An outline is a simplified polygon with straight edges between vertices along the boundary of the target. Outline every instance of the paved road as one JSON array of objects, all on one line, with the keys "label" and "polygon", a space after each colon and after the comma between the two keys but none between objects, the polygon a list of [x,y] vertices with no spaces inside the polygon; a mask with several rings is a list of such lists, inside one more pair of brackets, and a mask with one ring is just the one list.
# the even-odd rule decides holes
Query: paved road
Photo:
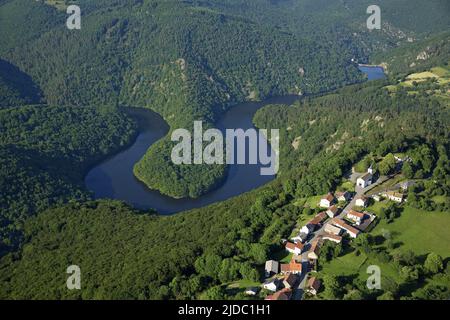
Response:
[{"label": "paved road", "polygon": [[[313,241],[315,241],[318,237],[323,235],[324,233],[325,224],[323,224],[320,229],[316,230],[311,238],[305,242],[304,251],[302,254],[303,268],[302,277],[300,283],[294,291],[293,300],[301,300],[306,284],[307,275],[309,272],[308,268],[309,266],[307,255]],[[355,190],[356,194],[351,200],[343,209],[337,217],[338,218],[343,219],[349,210],[355,206],[356,200],[358,197],[363,195],[374,188],[378,185],[392,178],[391,176],[380,176],[375,183],[366,188],[361,188],[356,186]]]}]

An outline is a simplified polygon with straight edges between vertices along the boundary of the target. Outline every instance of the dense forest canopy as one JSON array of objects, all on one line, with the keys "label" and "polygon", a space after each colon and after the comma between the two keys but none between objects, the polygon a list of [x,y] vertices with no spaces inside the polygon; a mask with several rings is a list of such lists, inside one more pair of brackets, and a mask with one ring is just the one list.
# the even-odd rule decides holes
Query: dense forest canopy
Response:
[{"label": "dense forest canopy", "polygon": [[[67,1],[44,1],[10,0],[0,3],[0,29],[5,36],[0,39],[0,57],[28,74],[43,94],[44,101],[52,105],[122,105],[148,107],[161,114],[173,128],[191,126],[193,120],[203,120],[212,124],[226,107],[239,101],[264,99],[269,96],[291,93],[298,94],[323,92],[350,83],[361,81],[362,77],[351,60],[366,61],[374,49],[389,48],[410,37],[424,38],[425,32],[446,30],[449,21],[445,17],[446,1],[436,0],[426,4],[427,10],[415,10],[425,5],[420,1],[382,1],[384,28],[378,32],[368,32],[366,25],[368,1],[270,1],[266,0],[250,1],[172,1],[142,0],[112,1],[85,0],[76,2],[82,8],[82,30],[68,30],[65,25]],[[170,166],[166,160],[170,144],[166,139],[152,147],[135,170],[138,177],[151,187],[175,197],[197,196],[211,189],[224,174],[223,170],[208,166],[198,166],[188,169]],[[433,30],[428,28],[432,20]]]},{"label": "dense forest canopy", "polygon": [[[97,299],[147,299],[244,298],[241,293],[228,293],[223,287],[234,281],[260,282],[264,261],[280,248],[280,240],[288,237],[298,220],[317,212],[299,203],[305,199],[336,190],[342,181],[342,175],[358,162],[382,157],[381,171],[392,171],[389,161],[397,151],[412,158],[404,175],[421,181],[408,197],[409,206],[421,210],[449,212],[449,86],[432,79],[402,87],[408,73],[438,66],[448,71],[448,21],[449,3],[444,0],[423,1],[381,0],[383,27],[381,31],[367,31],[367,0],[229,0],[158,1],[154,0],[98,0],[58,1],[0,0],[0,204],[0,298]],[[281,170],[278,178],[264,187],[223,202],[169,217],[138,211],[120,202],[107,199],[94,201],[82,182],[89,167],[130,144],[137,133],[137,124],[120,108],[126,106],[150,108],[162,115],[173,129],[192,126],[193,120],[202,120],[211,127],[227,108],[239,101],[258,100],[282,94],[305,95],[301,101],[291,106],[272,105],[259,110],[253,121],[260,128],[279,128],[281,132]],[[136,175],[149,186],[175,197],[196,197],[214,188],[224,175],[224,167],[210,166],[179,167],[168,162],[171,145],[167,136],[153,146],[135,168]],[[356,62],[387,63],[390,78],[365,84]],[[83,291],[65,291],[66,267],[78,263],[83,269]],[[65,5],[76,2],[82,9],[82,30],[67,31]],[[379,292],[396,298],[430,296],[427,287],[417,291],[408,289]],[[398,207],[384,212],[385,217],[392,220]]]},{"label": "dense forest canopy", "polygon": [[83,183],[85,171],[93,164],[127,145],[135,135],[136,125],[126,116],[114,108],[74,107],[51,107],[40,105],[33,105],[0,110],[0,160],[2,169],[0,173],[0,192],[2,196],[0,207],[0,240],[5,246],[1,251],[9,247],[16,247],[18,241],[10,239],[11,234],[15,235],[24,219],[34,213],[55,204],[74,199],[88,199],[90,195]]},{"label": "dense forest canopy", "polygon": [[[390,95],[385,87],[390,82],[382,82],[351,86],[322,97],[308,99],[292,106],[269,106],[259,111],[255,118],[256,125],[267,127],[285,127],[282,139],[282,173],[278,179],[259,190],[204,208],[168,217],[159,217],[136,211],[116,201],[77,202],[43,212],[34,218],[28,219],[24,226],[25,243],[21,251],[6,255],[0,264],[1,297],[25,298],[142,299],[185,298],[221,298],[230,297],[219,285],[242,279],[249,281],[260,281],[260,267],[272,252],[279,250],[280,240],[288,235],[299,216],[305,215],[303,208],[292,204],[292,199],[322,194],[335,189],[343,173],[366,154],[383,156],[393,152],[410,152],[417,165],[427,169],[442,186],[446,194],[450,194],[448,159],[449,109],[442,101],[425,95],[418,98],[402,94]],[[64,289],[64,269],[75,260],[87,272],[84,281],[85,290],[73,292]],[[295,151],[290,141],[300,134],[302,147]],[[411,291],[396,293],[410,295]],[[426,153],[434,155],[427,159]]]}]

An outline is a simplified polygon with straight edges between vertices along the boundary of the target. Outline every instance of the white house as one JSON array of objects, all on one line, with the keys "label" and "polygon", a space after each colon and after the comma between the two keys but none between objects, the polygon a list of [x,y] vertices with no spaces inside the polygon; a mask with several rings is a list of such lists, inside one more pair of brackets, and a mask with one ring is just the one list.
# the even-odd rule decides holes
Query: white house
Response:
[{"label": "white house", "polygon": [[334,204],[335,202],[335,198],[333,194],[332,193],[328,193],[327,195],[320,200],[320,207],[324,208],[328,208]]},{"label": "white house", "polygon": [[374,194],[376,195],[372,195],[372,198],[376,201],[378,202],[382,200],[381,196],[378,194]]},{"label": "white house", "polygon": [[357,179],[357,186],[361,188],[365,188],[371,185],[372,183],[373,175],[368,172],[366,173]]},{"label": "white house", "polygon": [[301,234],[305,234],[308,235],[312,230],[311,231],[312,227],[313,226],[310,226],[306,225],[302,227],[300,231]]},{"label": "white house", "polygon": [[263,288],[270,291],[275,292],[279,289],[280,285],[280,281],[277,279],[272,279],[263,283]]},{"label": "white house", "polygon": [[326,212],[327,214],[330,218],[334,218],[339,213],[339,209],[334,205],[330,207],[329,207]]},{"label": "white house", "polygon": [[399,203],[402,203],[404,199],[404,195],[400,193],[392,191],[389,191],[384,194],[389,200]]},{"label": "white house", "polygon": [[347,218],[354,222],[358,225],[360,225],[362,221],[366,218],[366,215],[363,213],[358,212],[353,210],[350,210],[347,214]]},{"label": "white house", "polygon": [[357,198],[355,204],[358,207],[366,207],[368,204],[368,199],[365,197],[363,196],[361,196]]},{"label": "white house", "polygon": [[336,226],[346,231],[350,236],[350,237],[355,238],[359,235],[360,231],[357,229],[345,223],[344,221],[340,219],[334,218],[331,223]]},{"label": "white house", "polygon": [[272,260],[267,260],[265,264],[265,274],[267,278],[273,274],[275,274],[279,273],[279,262]]},{"label": "white house", "polygon": [[340,192],[336,193],[337,200],[340,201],[349,201],[351,198],[351,194],[347,191],[343,191],[345,192]]},{"label": "white house", "polygon": [[285,246],[285,249],[289,252],[298,255],[300,255],[302,252],[304,245],[300,242],[295,243],[287,242]]}]

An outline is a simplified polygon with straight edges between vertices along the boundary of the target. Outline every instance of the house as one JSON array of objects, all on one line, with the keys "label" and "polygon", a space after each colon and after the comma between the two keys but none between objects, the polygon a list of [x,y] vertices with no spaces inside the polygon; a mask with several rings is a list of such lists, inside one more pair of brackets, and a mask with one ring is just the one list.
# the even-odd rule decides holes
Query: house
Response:
[{"label": "house", "polygon": [[324,229],[324,230],[326,233],[336,235],[340,235],[342,231],[342,229],[331,224],[332,223],[327,223]]},{"label": "house", "polygon": [[351,194],[349,192],[345,191],[346,192],[340,192],[336,193],[336,197],[338,201],[349,201],[351,198]]},{"label": "house", "polygon": [[320,200],[320,207],[324,208],[328,208],[334,204],[336,200],[333,194],[332,193],[328,193],[327,195]]},{"label": "house", "polygon": [[371,185],[373,177],[371,173],[368,172],[366,173],[357,179],[357,186],[361,188],[365,188]]},{"label": "house", "polygon": [[280,288],[281,284],[280,280],[278,279],[270,279],[263,283],[263,288],[270,291],[274,292],[278,290]]},{"label": "house", "polygon": [[289,264],[281,264],[281,273],[284,274],[292,273],[293,274],[301,274],[302,270],[302,264],[295,261],[296,260],[291,260]]},{"label": "house", "polygon": [[320,248],[320,238],[317,238],[312,244],[310,249],[307,255],[309,260],[314,262],[319,258]]},{"label": "house", "polygon": [[[308,234],[303,232],[300,232],[297,236],[292,238],[291,240],[294,242],[299,242],[303,243],[307,240],[308,236]],[[308,228],[307,230],[309,230]],[[308,232],[309,234],[309,231]]]},{"label": "house", "polygon": [[337,235],[326,233],[322,236],[322,239],[331,241],[337,243],[341,243],[342,239],[342,237]]},{"label": "house", "polygon": [[403,191],[407,191],[408,190],[410,186],[414,185],[416,183],[413,181],[406,181],[401,183],[401,188]]},{"label": "house", "polygon": [[289,252],[294,254],[299,255],[301,254],[304,246],[301,242],[294,243],[290,242],[287,242],[285,246],[285,249]]},{"label": "house", "polygon": [[300,230],[300,234],[304,234],[309,235],[310,232],[314,231],[313,228],[315,226],[310,225],[307,225],[303,226]]},{"label": "house", "polygon": [[313,230],[314,230],[322,224],[328,217],[327,213],[324,211],[318,214],[306,224],[312,226],[313,226]]},{"label": "house", "polygon": [[313,295],[316,295],[318,292],[320,288],[321,284],[320,279],[319,281],[316,277],[312,277],[308,280],[307,285],[307,292]]},{"label": "house", "polygon": [[283,279],[283,284],[285,288],[293,288],[297,282],[298,280],[298,276],[292,273],[288,273]]},{"label": "house", "polygon": [[375,171],[372,164],[371,164],[368,169],[367,172],[368,173],[372,175],[374,175]]},{"label": "house", "polygon": [[258,294],[259,290],[259,288],[257,287],[249,287],[251,288],[247,288],[244,293],[246,294],[244,295],[252,296],[256,296]]},{"label": "house", "polygon": [[333,218],[338,215],[339,211],[339,209],[334,205],[330,207],[329,207],[327,211],[326,212],[327,215],[331,218]]},{"label": "house", "polygon": [[357,211],[351,210],[347,213],[347,215],[346,217],[350,220],[354,222],[358,225],[360,225],[365,218],[367,218],[367,215],[363,213]]},{"label": "house", "polygon": [[374,194],[376,195],[372,195],[372,199],[375,199],[373,200],[379,202],[383,199],[382,198],[379,194]]},{"label": "house", "polygon": [[321,212],[318,214],[305,225],[300,231],[301,233],[305,233],[309,234],[310,232],[314,232],[316,229],[320,227],[324,220],[325,221],[328,217],[326,213],[327,212]]},{"label": "house", "polygon": [[272,274],[276,274],[279,273],[279,262],[272,260],[267,260],[265,264],[265,275],[266,277],[270,277]]},{"label": "house", "polygon": [[350,236],[350,237],[355,238],[359,235],[360,231],[357,229],[347,224],[342,220],[337,218],[334,218],[331,223],[336,226],[342,229],[347,232]]},{"label": "house", "polygon": [[368,198],[363,196],[359,196],[356,200],[355,205],[358,207],[366,207],[368,204]]},{"label": "house", "polygon": [[288,288],[285,288],[271,295],[269,295],[264,299],[267,300],[290,300],[292,295],[292,290]]},{"label": "house", "polygon": [[389,191],[385,192],[384,196],[389,199],[389,200],[394,201],[398,203],[402,203],[404,200],[404,195],[401,193],[392,191]]}]

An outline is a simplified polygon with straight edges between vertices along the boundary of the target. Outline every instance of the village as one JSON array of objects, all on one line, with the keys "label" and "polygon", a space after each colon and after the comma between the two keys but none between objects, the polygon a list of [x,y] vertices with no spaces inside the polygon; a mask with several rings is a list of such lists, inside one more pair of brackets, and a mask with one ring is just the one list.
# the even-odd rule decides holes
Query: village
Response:
[{"label": "village", "polygon": [[[399,204],[405,201],[405,195],[401,192],[407,189],[410,183],[396,184],[394,188],[373,193],[368,197],[369,191],[393,178],[395,176],[378,176],[371,165],[365,173],[357,174],[353,172],[355,188],[355,192],[346,191],[326,194],[320,200],[318,207],[322,210],[306,223],[293,231],[294,236],[289,239],[283,240],[282,245],[291,258],[287,264],[273,259],[265,262],[264,274],[265,280],[260,287],[247,288],[244,294],[255,297],[262,288],[269,293],[264,300],[300,300],[304,298],[316,296],[322,288],[322,284],[318,276],[318,266],[321,248],[326,240],[339,244],[346,238],[350,241],[356,238],[362,233],[370,231],[373,222],[377,219],[376,215],[365,210],[371,201],[379,202],[385,199]],[[396,159],[400,165],[403,159]]]}]

